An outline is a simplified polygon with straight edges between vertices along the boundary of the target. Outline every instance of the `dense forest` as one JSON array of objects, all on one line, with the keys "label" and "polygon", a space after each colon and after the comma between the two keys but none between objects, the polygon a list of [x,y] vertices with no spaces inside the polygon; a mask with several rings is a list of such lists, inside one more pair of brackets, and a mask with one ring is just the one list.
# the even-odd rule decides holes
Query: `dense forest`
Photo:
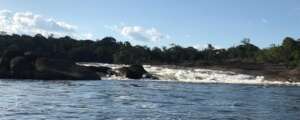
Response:
[{"label": "dense forest", "polygon": [[67,58],[79,62],[99,62],[106,63],[129,64],[155,64],[159,65],[164,64],[192,66],[215,65],[224,65],[233,63],[252,64],[269,64],[282,65],[290,68],[294,68],[300,65],[300,40],[296,40],[292,38],[288,37],[284,39],[281,45],[271,45],[270,47],[261,49],[250,42],[250,39],[245,39],[241,41],[240,45],[235,46],[225,49],[217,49],[212,45],[209,44],[207,48],[200,50],[190,47],[183,47],[179,45],[172,45],[168,47],[159,48],[159,47],[150,48],[146,46],[142,46],[138,45],[134,46],[127,42],[120,42],[112,37],[106,37],[101,40],[77,40],[67,36],[66,37],[56,38],[52,36],[46,37],[39,34],[34,36],[24,35],[20,35],[14,34],[12,35],[0,34],[0,54],[2,54],[8,50],[17,50],[27,52],[33,52],[52,57],[61,58]]}]

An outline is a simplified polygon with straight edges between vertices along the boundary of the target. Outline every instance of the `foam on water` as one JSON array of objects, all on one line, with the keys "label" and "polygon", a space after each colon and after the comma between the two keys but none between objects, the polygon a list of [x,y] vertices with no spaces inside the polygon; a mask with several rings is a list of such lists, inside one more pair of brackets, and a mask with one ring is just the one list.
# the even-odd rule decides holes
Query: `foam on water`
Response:
[{"label": "foam on water", "polygon": [[[160,80],[169,81],[191,82],[196,83],[220,83],[241,84],[277,84],[296,85],[300,85],[300,83],[294,83],[278,81],[273,81],[267,80],[262,76],[254,76],[243,74],[241,74],[229,71],[212,70],[208,69],[192,68],[171,68],[158,66],[144,65],[144,67],[147,71],[155,76],[159,77]],[[113,69],[117,69],[128,65],[105,64],[99,63],[84,63],[86,64],[81,64],[79,65],[90,66],[103,66],[110,67]],[[110,76],[112,77],[107,77],[102,79],[113,80],[129,80],[128,78],[117,76]]]}]

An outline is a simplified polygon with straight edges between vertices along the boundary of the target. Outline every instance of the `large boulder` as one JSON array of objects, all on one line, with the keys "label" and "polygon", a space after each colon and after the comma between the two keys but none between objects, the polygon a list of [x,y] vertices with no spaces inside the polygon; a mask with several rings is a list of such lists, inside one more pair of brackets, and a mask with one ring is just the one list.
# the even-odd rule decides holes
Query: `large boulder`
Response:
[{"label": "large boulder", "polygon": [[99,80],[101,75],[99,73],[107,74],[109,70],[108,68],[90,68],[82,66],[77,65],[74,61],[66,59],[49,59],[47,56],[40,53],[30,52],[23,52],[16,49],[11,50],[6,50],[2,55],[0,62],[0,78],[15,79],[30,79],[53,80]]},{"label": "large boulder", "polygon": [[67,60],[50,59],[46,58],[38,58],[35,63],[35,67],[37,71],[35,74],[35,75],[37,79],[56,80],[99,80],[100,78],[100,76],[96,74],[96,72],[91,70],[91,69],[81,66],[76,65],[75,62]]},{"label": "large boulder", "polygon": [[127,78],[134,79],[140,79],[144,78],[151,79],[157,79],[157,78],[147,72],[142,65],[130,65],[132,66],[120,68],[119,70],[122,76],[123,75],[127,77]]},{"label": "large boulder", "polygon": [[31,59],[26,59],[28,58],[21,56],[20,56],[13,58],[10,62],[10,72],[12,77],[20,79],[31,79],[35,77],[33,76],[35,71],[35,69],[32,61],[29,60]]},{"label": "large boulder", "polygon": [[17,50],[8,50],[4,51],[4,52],[1,57],[0,64],[0,68],[5,70],[9,71],[9,66],[10,68],[9,64],[10,66],[10,61],[14,58],[18,56],[22,56],[23,54],[21,51]]},{"label": "large boulder", "polygon": [[3,78],[9,78],[11,76],[10,73],[10,61],[14,58],[18,56],[22,56],[24,54],[18,50],[15,50],[11,49],[13,50],[8,50],[4,51],[1,57],[0,62],[0,77]]}]

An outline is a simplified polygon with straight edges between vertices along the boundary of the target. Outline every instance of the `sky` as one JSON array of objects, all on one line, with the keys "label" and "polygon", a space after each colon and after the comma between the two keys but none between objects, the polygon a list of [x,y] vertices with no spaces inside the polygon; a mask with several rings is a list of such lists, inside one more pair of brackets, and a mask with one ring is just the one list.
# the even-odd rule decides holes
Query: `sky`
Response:
[{"label": "sky", "polygon": [[261,47],[267,47],[273,44],[280,44],[283,38],[289,36],[296,39],[300,37],[300,0],[0,0],[0,31],[4,31],[8,33],[27,34],[33,34],[40,33],[44,35],[48,35],[53,34],[57,36],[61,36],[68,35],[80,39],[101,39],[107,36],[115,37],[119,41],[129,41],[134,44],[145,45],[152,47],[155,46],[168,46],[173,43],[184,46],[192,46],[198,48],[203,48],[208,44],[212,44],[217,47],[222,48],[226,48],[240,44],[240,41],[245,38],[250,38],[251,42]]}]

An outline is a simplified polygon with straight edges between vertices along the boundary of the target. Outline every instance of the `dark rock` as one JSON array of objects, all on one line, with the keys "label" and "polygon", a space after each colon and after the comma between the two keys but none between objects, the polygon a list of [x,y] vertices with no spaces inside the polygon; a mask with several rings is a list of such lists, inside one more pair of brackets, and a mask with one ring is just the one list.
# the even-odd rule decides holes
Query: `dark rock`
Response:
[{"label": "dark rock", "polygon": [[153,74],[145,73],[147,74],[143,74],[143,78],[148,79],[154,80],[158,80],[159,78],[155,76],[151,75]]},{"label": "dark rock", "polygon": [[0,61],[0,78],[15,79],[31,79],[54,80],[99,80],[100,76],[95,72],[100,71],[104,71],[104,68],[95,70],[85,67],[76,65],[74,61],[63,59],[49,59],[44,55],[38,53],[32,52],[26,52],[24,53],[15,49],[11,50],[8,50],[4,52]]},{"label": "dark rock", "polygon": [[18,51],[20,50],[13,49],[12,50],[8,50],[4,51],[4,52],[1,57],[0,62],[0,77],[3,78],[9,78],[11,76],[10,71],[10,63],[11,59],[15,58],[13,57],[21,56],[23,55],[22,52]]},{"label": "dark rock", "polygon": [[17,50],[6,50],[3,54],[0,61],[0,69],[2,69],[8,71],[9,71],[10,67],[10,63],[11,59],[12,59],[18,56],[22,56],[23,54],[21,51]]},{"label": "dark rock", "polygon": [[32,61],[29,60],[31,59],[27,59],[24,57],[21,56],[13,58],[10,62],[10,70],[11,74],[14,78],[25,79],[30,79],[34,77],[33,74],[35,71],[35,69]]},{"label": "dark rock", "polygon": [[154,78],[156,79],[155,77],[151,75],[144,69],[142,65],[132,65],[128,67],[124,67],[119,70],[122,76],[123,75],[127,77],[127,78],[134,79],[140,79],[145,78],[150,79]]},{"label": "dark rock", "polygon": [[38,58],[35,63],[35,66],[37,71],[35,74],[36,78],[40,79],[53,80],[98,80],[101,78],[95,72],[86,67],[76,65],[75,62],[67,60],[50,59],[44,58]]},{"label": "dark rock", "polygon": [[93,71],[97,72],[98,75],[103,76],[108,76],[106,75],[111,76],[113,74],[112,69],[112,68],[100,66],[99,67],[91,66],[89,66],[85,67]]},{"label": "dark rock", "polygon": [[37,58],[46,57],[40,53],[29,51],[24,53],[24,57],[30,61],[33,62],[33,65],[34,63]]},{"label": "dark rock", "polygon": [[136,84],[130,84],[130,86],[137,87],[143,87],[143,86]]}]

